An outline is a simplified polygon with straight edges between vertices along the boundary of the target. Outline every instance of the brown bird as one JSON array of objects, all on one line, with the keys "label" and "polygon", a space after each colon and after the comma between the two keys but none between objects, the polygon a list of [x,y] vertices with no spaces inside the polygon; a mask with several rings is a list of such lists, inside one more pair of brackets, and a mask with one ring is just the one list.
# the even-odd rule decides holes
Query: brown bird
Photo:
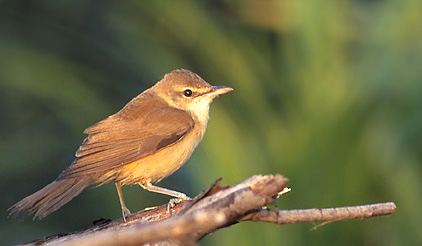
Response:
[{"label": "brown bird", "polygon": [[130,101],[123,109],[88,128],[83,132],[88,134],[76,153],[76,158],[72,165],[61,173],[54,181],[35,193],[25,198],[9,208],[11,216],[35,214],[34,218],[42,219],[61,207],[83,191],[88,186],[94,184],[100,185],[113,181],[117,189],[124,219],[130,212],[125,205],[121,189],[122,185],[138,184],[143,188],[150,191],[164,194],[182,199],[190,199],[185,194],[152,185],[178,170],[187,161],[196,147],[202,139],[206,128],[209,116],[209,106],[213,99],[219,95],[232,91],[231,87],[217,86],[211,86],[195,73],[187,70],[176,70],[165,75],[162,80]]}]

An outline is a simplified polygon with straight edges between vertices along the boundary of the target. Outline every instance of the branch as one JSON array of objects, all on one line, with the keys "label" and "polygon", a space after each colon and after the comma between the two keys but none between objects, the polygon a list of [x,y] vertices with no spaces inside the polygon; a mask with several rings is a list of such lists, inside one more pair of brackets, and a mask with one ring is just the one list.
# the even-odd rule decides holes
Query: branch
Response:
[{"label": "branch", "polygon": [[396,206],[393,202],[382,203],[357,206],[339,207],[335,208],[315,209],[283,210],[272,212],[266,209],[260,210],[249,214],[241,220],[245,220],[267,222],[271,222],[279,224],[291,224],[307,222],[328,221],[333,221],[351,219],[361,219],[392,214],[395,212]]},{"label": "branch", "polygon": [[221,179],[217,180],[206,190],[192,200],[182,201],[169,210],[167,204],[147,210],[143,210],[132,215],[128,218],[126,223],[121,219],[99,223],[93,227],[77,232],[66,235],[57,235],[32,242],[26,245],[41,245],[45,244],[58,245],[140,245],[154,242],[154,245],[196,245],[196,242],[206,235],[221,228],[245,221],[256,221],[271,222],[281,224],[288,224],[301,222],[326,221],[359,218],[366,218],[394,213],[395,209],[394,203],[377,204],[351,207],[324,209],[287,210],[273,212],[262,208],[274,203],[285,188],[288,180],[280,175],[256,175],[232,187],[220,187]]}]

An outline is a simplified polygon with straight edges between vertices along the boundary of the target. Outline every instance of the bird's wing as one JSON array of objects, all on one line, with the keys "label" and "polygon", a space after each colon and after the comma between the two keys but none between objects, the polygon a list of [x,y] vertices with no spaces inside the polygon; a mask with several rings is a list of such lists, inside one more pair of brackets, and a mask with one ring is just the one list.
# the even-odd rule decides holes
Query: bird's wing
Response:
[{"label": "bird's wing", "polygon": [[161,149],[176,143],[192,130],[194,126],[194,122],[190,114],[184,111],[173,108],[167,106],[158,108],[148,109],[144,117],[132,117],[132,115],[124,115],[124,109],[120,112],[92,126],[84,132],[90,134],[84,141],[76,153],[77,158],[69,168],[64,171],[59,178],[69,178],[78,174],[86,174],[102,172],[106,172],[120,166],[134,162],[144,157],[155,153]]}]

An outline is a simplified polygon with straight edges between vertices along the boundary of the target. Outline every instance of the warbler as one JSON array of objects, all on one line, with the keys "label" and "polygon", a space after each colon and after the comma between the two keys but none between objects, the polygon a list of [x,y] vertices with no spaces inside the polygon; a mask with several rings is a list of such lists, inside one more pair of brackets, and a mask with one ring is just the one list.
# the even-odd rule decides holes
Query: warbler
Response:
[{"label": "warbler", "polygon": [[194,150],[203,138],[209,118],[209,105],[215,97],[230,92],[233,88],[222,86],[212,86],[195,73],[182,69],[171,71],[153,86],[134,98],[118,112],[97,123],[86,129],[84,133],[88,134],[76,153],[76,160],[52,182],[40,190],[18,202],[9,209],[12,216],[23,214],[27,215],[35,213],[34,218],[42,219],[61,207],[83,191],[88,186],[95,184],[101,185],[111,181],[115,183],[121,206],[124,220],[131,213],[125,204],[121,188],[124,185],[138,184],[146,190],[164,194],[182,199],[190,199],[185,194],[153,185],[175,172],[189,159]]}]

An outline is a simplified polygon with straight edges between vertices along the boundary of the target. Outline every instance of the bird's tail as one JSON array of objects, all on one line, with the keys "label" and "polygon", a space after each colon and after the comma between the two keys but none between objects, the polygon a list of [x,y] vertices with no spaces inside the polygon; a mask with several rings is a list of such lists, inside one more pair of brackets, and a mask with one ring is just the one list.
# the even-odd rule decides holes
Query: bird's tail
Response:
[{"label": "bird's tail", "polygon": [[31,214],[35,212],[34,219],[36,218],[41,219],[45,217],[58,209],[82,192],[85,188],[93,183],[90,179],[72,178],[67,179],[57,179],[32,195],[28,196],[20,201],[9,208],[11,217],[16,217],[20,215],[27,215]]}]

